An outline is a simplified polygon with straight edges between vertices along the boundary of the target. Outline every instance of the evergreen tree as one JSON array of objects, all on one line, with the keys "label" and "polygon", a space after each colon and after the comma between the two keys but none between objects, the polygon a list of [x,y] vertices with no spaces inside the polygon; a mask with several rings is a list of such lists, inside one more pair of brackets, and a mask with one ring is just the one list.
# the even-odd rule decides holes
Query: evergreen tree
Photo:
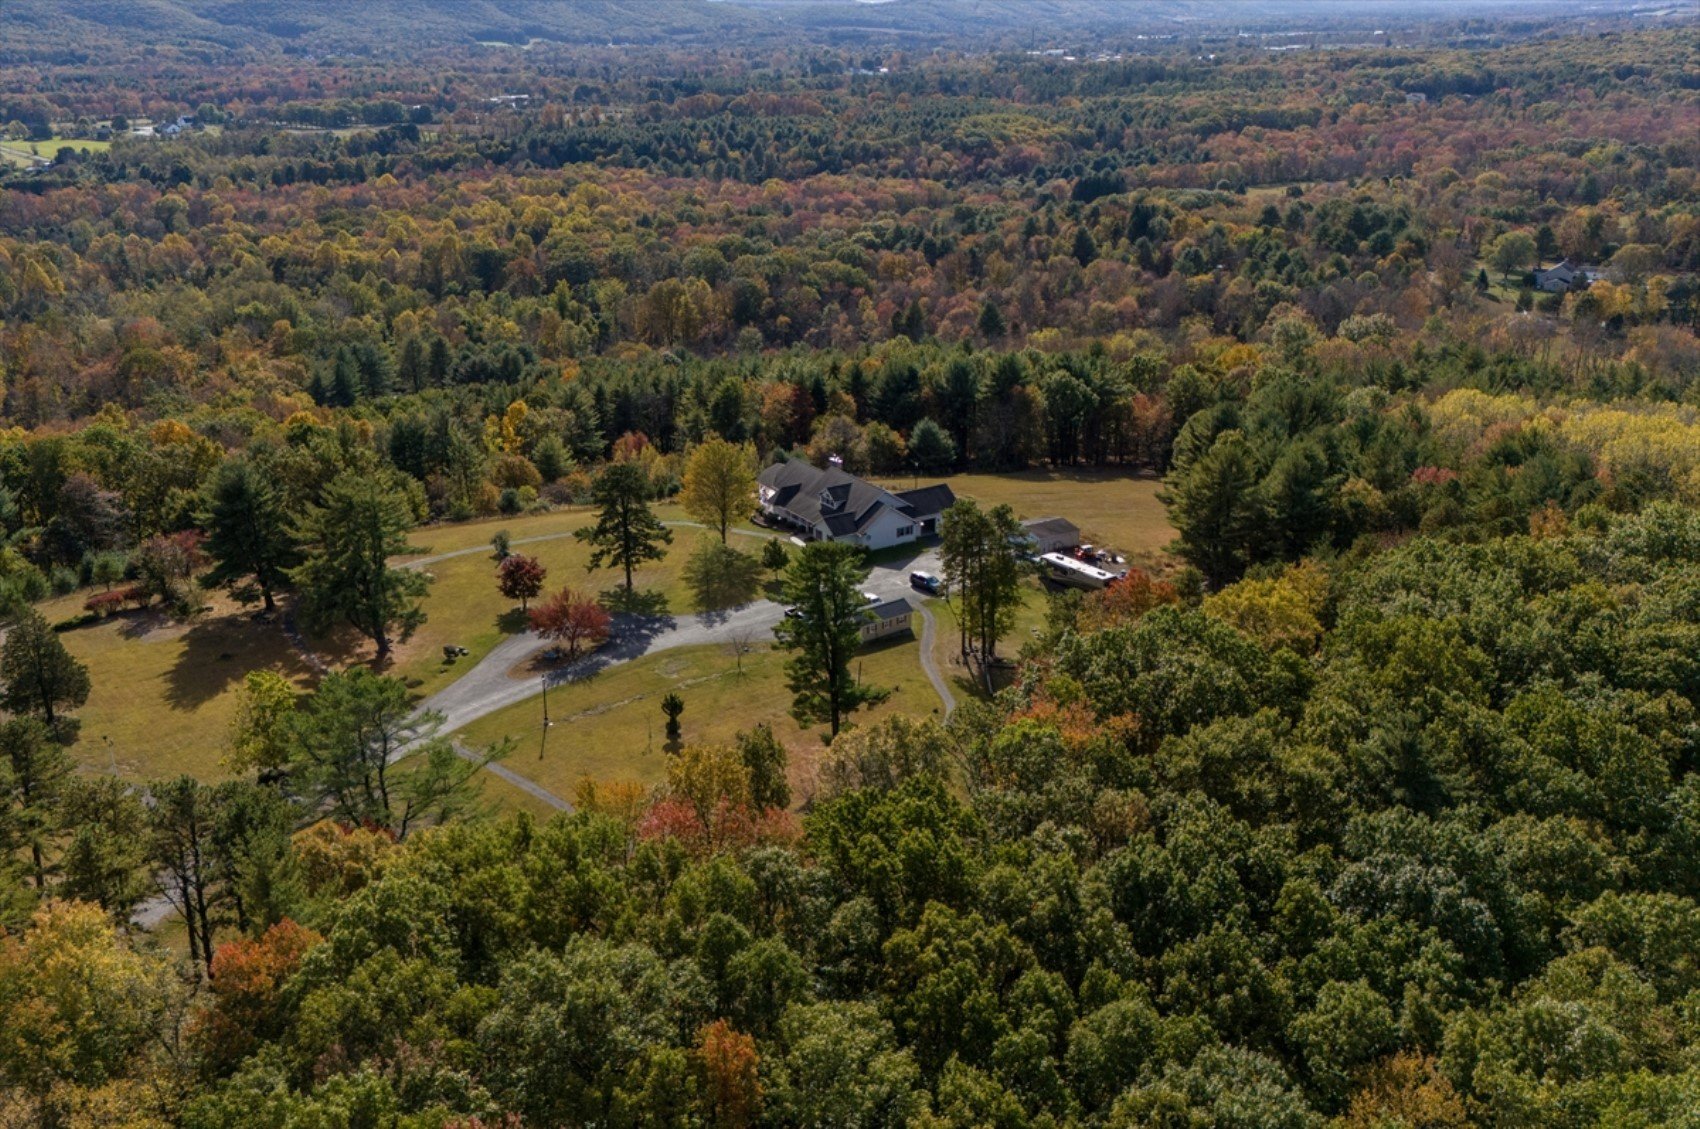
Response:
[{"label": "evergreen tree", "polygon": [[390,567],[390,558],[413,550],[405,537],[414,524],[406,498],[386,483],[368,474],[348,472],[326,486],[322,504],[310,509],[297,528],[297,539],[305,548],[303,562],[288,573],[299,589],[303,619],[317,629],[341,620],[375,643],[380,661],[390,655],[393,633],[409,634],[425,620],[419,602],[428,585],[420,572]]},{"label": "evergreen tree", "polygon": [[1169,509],[1170,519],[1178,531],[1177,552],[1198,568],[1213,589],[1238,578],[1251,558],[1254,543],[1262,531],[1264,510],[1254,459],[1244,433],[1233,429],[1218,434],[1209,450],[1186,467],[1171,474],[1162,496]]},{"label": "evergreen tree", "polygon": [[166,892],[185,925],[191,963],[199,962],[210,974],[213,950],[214,869],[212,855],[212,836],[216,818],[214,789],[186,774],[170,780],[156,783],[150,788],[152,804],[147,813],[149,862],[166,877]]},{"label": "evergreen tree", "polygon": [[86,667],[69,653],[59,638],[39,612],[32,608],[26,610],[12,625],[0,647],[0,678],[5,684],[0,693],[0,706],[16,715],[38,717],[59,737],[64,711],[82,706],[90,693],[90,678]]},{"label": "evergreen tree", "polygon": [[593,496],[600,509],[596,524],[575,531],[575,537],[594,546],[589,568],[597,569],[613,565],[623,568],[625,592],[632,593],[634,568],[648,561],[659,560],[665,556],[665,545],[671,544],[674,535],[657,518],[649,504],[650,483],[642,467],[634,462],[618,462],[610,465],[599,475],[593,489]]},{"label": "evergreen tree", "polygon": [[908,453],[912,462],[922,470],[934,472],[947,468],[956,461],[957,446],[944,429],[930,418],[924,418],[917,422],[911,431],[908,442]]},{"label": "evergreen tree", "polygon": [[206,587],[228,587],[239,600],[248,602],[256,591],[268,613],[275,609],[275,590],[287,582],[289,569],[298,563],[283,497],[271,478],[247,459],[236,459],[221,465],[208,489],[206,510],[198,519],[207,536],[202,547],[214,565],[199,581]]},{"label": "evergreen tree", "polygon": [[17,717],[0,724],[0,783],[4,783],[4,797],[7,811],[8,847],[20,852],[28,851],[30,871],[37,891],[45,888],[56,831],[55,814],[59,798],[73,768],[69,754],[51,735],[42,721],[32,717]]},{"label": "evergreen tree", "polygon": [[948,587],[957,610],[963,659],[977,657],[989,688],[997,641],[1013,627],[1015,610],[1020,606],[1022,565],[1015,548],[1022,529],[1010,506],[1001,505],[984,512],[971,500],[963,499],[953,504],[943,517],[941,554]]},{"label": "evergreen tree", "polygon": [[784,599],[791,611],[773,630],[780,646],[795,653],[786,666],[794,697],[793,712],[801,722],[827,720],[832,735],[837,736],[844,717],[867,701],[877,700],[883,694],[856,682],[851,663],[859,644],[865,606],[859,591],[861,550],[855,546],[834,542],[811,542],[795,555],[784,577]]},{"label": "evergreen tree", "polygon": [[1084,226],[1076,228],[1072,246],[1071,253],[1081,267],[1087,266],[1098,257],[1098,248],[1096,242],[1088,228]]}]

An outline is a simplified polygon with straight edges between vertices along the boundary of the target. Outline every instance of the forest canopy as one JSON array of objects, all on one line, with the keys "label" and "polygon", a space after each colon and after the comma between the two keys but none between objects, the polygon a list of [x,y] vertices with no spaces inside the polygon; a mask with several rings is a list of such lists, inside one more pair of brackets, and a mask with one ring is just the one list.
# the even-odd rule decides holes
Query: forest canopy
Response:
[{"label": "forest canopy", "polygon": [[[870,1126],[1571,1127],[1684,1124],[1700,1097],[1700,93],[1692,12],[1622,17],[1569,4],[1239,6],[1105,3],[252,4],[67,2],[0,6],[0,1121],[51,1126]],[[706,624],[738,605],[771,609],[810,760],[765,721],[713,742],[681,737],[704,711],[670,691],[643,708],[667,739],[653,780],[585,777],[549,819],[484,802],[508,745],[473,750],[428,695],[478,666],[398,667],[452,561],[477,557],[499,617],[477,647],[526,636],[563,662],[621,662],[664,617],[634,578],[679,536]],[[866,612],[860,549],[748,541],[761,468],[794,458],[872,478],[1084,483],[1077,520],[1131,508],[1131,484],[1150,479],[1175,539],[1104,592],[1059,592],[1033,578],[1013,509],[963,500],[946,513],[945,588],[925,604],[983,665],[928,713],[862,711],[892,695],[852,662]],[[111,737],[79,720],[103,682],[70,644],[115,619],[114,648],[148,648],[144,620],[218,658],[129,707],[140,718],[229,690],[229,727],[160,779],[125,778]],[[598,596],[503,523],[549,518],[617,587]],[[306,666],[246,667],[231,623]],[[538,681],[508,657],[493,682]],[[641,724],[609,756],[652,746]],[[725,663],[758,662],[746,633]]]}]

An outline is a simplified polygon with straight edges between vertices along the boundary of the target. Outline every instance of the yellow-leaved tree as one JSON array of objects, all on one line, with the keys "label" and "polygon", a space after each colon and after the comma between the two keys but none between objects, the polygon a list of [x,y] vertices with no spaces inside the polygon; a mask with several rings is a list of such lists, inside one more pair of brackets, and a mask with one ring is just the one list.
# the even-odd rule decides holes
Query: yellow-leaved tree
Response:
[{"label": "yellow-leaved tree", "polygon": [[690,453],[683,479],[680,501],[687,513],[718,532],[722,543],[726,542],[730,526],[739,514],[753,509],[755,502],[754,450],[747,444],[735,444],[713,435]]}]

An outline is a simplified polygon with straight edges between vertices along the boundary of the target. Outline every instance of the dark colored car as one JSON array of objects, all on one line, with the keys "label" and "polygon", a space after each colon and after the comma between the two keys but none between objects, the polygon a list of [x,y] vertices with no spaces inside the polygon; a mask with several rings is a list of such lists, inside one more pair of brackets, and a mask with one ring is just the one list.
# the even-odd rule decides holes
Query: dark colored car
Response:
[{"label": "dark colored car", "polygon": [[922,571],[910,573],[909,579],[911,587],[935,596],[942,593],[944,588],[942,580],[936,575]]}]

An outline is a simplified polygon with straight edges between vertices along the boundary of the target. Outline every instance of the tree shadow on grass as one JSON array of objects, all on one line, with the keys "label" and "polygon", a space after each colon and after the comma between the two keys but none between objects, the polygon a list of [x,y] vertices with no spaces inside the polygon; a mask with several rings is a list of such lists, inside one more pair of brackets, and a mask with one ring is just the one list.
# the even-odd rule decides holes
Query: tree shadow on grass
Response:
[{"label": "tree shadow on grass", "polygon": [[622,586],[602,591],[597,601],[609,611],[619,615],[665,617],[669,616],[668,600],[663,592],[656,590],[637,590],[627,591]]},{"label": "tree shadow on grass", "polygon": [[182,649],[177,660],[166,674],[164,700],[171,709],[191,712],[238,684],[250,670],[277,667],[277,652],[286,647],[280,639],[272,646],[267,634],[277,632],[276,625],[256,622],[247,613],[207,619],[192,624],[180,638]]},{"label": "tree shadow on grass", "polygon": [[[663,610],[660,614],[644,614],[621,611],[614,614],[609,639],[597,649],[570,662],[557,665],[542,673],[550,687],[591,678],[612,665],[640,657],[648,652],[655,640],[677,626],[673,615],[665,613],[665,599],[659,603]],[[655,602],[645,602],[638,606],[656,606]],[[643,596],[658,596],[660,593],[644,593]]]},{"label": "tree shadow on grass", "polygon": [[528,612],[517,608],[513,608],[499,616],[496,621],[497,627],[505,634],[519,634],[529,629],[529,621]]}]

